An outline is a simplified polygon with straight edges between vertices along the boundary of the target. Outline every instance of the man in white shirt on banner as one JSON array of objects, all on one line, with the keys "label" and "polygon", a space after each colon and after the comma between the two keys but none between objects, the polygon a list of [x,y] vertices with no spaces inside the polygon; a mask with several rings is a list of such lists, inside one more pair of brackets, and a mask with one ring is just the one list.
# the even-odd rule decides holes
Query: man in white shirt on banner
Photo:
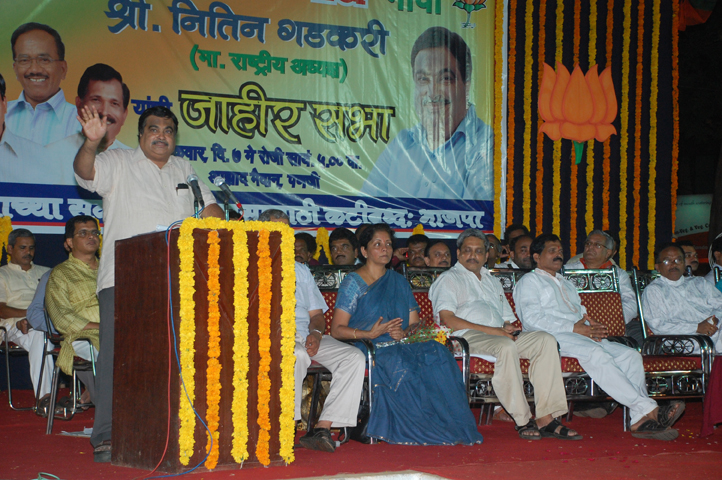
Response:
[{"label": "man in white shirt on banner", "polygon": [[716,353],[722,353],[722,335],[719,330],[719,318],[722,318],[722,292],[701,277],[684,277],[685,261],[684,250],[677,244],[668,243],[660,246],[655,261],[655,268],[662,275],[647,286],[642,295],[642,301],[645,321],[655,335],[708,335],[714,341]]},{"label": "man in white shirt on banner", "polygon": [[[303,383],[312,360],[317,362],[329,370],[332,375],[330,390],[325,402],[323,410],[313,432],[300,438],[299,442],[304,448],[329,452],[334,452],[336,447],[330,432],[330,428],[352,427],[356,425],[365,372],[365,357],[359,349],[353,346],[339,341],[324,333],[326,325],[324,315],[328,307],[314,280],[313,276],[306,265],[295,262],[296,280],[296,334],[295,353],[296,357],[295,370],[295,420],[301,420],[301,408]],[[289,218],[283,211],[270,209],[261,213],[258,221],[275,221],[289,225]]]},{"label": "man in white shirt on banner", "polygon": [[608,328],[588,316],[574,285],[559,273],[563,265],[563,249],[559,238],[553,234],[542,234],[535,239],[531,246],[532,257],[536,268],[518,281],[513,294],[517,312],[525,330],[550,332],[558,341],[561,355],[576,358],[580,365],[601,388],[616,401],[630,408],[631,432],[634,437],[647,439],[674,440],[679,434],[671,426],[684,411],[684,402],[673,402],[661,408],[647,394],[644,368],[641,356],[635,349],[606,340]]},{"label": "man in white shirt on banner", "polygon": [[68,67],[65,58],[65,47],[60,36],[56,30],[44,24],[32,22],[19,26],[11,36],[14,74],[24,89],[18,99],[9,103],[5,122],[13,133],[43,146],[64,138],[81,130],[80,124],[76,118],[76,107],[67,102],[59,84],[65,79]]},{"label": "man in white shirt on banner", "polygon": [[[544,437],[579,440],[582,436],[562,425],[556,418],[566,414],[568,409],[555,337],[544,332],[521,332],[512,323],[516,320],[499,281],[491,276],[485,265],[487,260],[490,243],[487,236],[477,229],[466,229],[457,239],[457,263],[449,270],[440,275],[430,288],[429,295],[433,305],[435,320],[453,329],[455,335],[465,338],[469,344],[471,354],[495,356],[495,365],[492,383],[494,391],[500,402],[515,422],[521,439],[534,440]],[[536,423],[533,419],[526,399],[519,358],[530,359],[529,377],[534,389],[536,409]]]}]

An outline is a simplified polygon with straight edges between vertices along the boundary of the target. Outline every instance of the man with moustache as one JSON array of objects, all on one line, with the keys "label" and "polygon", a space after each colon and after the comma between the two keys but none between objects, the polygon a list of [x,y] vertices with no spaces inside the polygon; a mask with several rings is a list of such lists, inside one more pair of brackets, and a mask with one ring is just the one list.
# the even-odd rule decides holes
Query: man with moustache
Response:
[{"label": "man with moustache", "polygon": [[[82,124],[85,141],[75,157],[74,168],[78,184],[89,191],[98,193],[103,199],[104,225],[104,246],[98,272],[98,295],[100,314],[100,352],[96,370],[96,382],[97,392],[95,421],[91,438],[95,462],[109,462],[111,455],[112,397],[115,318],[114,313],[115,241],[156,230],[158,225],[169,225],[194,214],[194,197],[189,188],[178,188],[186,185],[187,177],[196,173],[188,160],[173,156],[178,126],[177,117],[166,107],[158,106],[147,109],[139,118],[138,127],[139,147],[133,150],[115,149],[97,153],[101,142],[108,132],[108,124],[105,117],[101,117],[94,106],[85,106],[78,118]],[[198,182],[206,206],[202,213],[203,217],[226,218],[212,193],[203,182]]]},{"label": "man with moustache", "polygon": [[[9,263],[0,268],[0,329],[0,336],[6,335],[8,340],[18,345],[28,352],[30,375],[33,385],[34,392],[39,400],[48,395],[50,391],[51,375],[45,374],[40,380],[40,373],[43,361],[44,332],[32,329],[29,325],[26,316],[28,307],[32,301],[40,279],[50,268],[33,264],[35,252],[35,237],[28,229],[16,229],[9,233],[6,249],[10,258]],[[48,355],[43,368],[44,372],[51,372],[53,367],[52,359]]]},{"label": "man with moustache", "polygon": [[406,243],[407,249],[407,265],[413,267],[424,267],[425,265],[424,255],[427,247],[430,242],[429,238],[423,234],[414,234],[408,238]]},{"label": "man with moustache", "polygon": [[424,256],[424,259],[426,266],[433,267],[450,267],[451,257],[451,253],[449,248],[444,241],[440,240],[432,244],[430,243],[426,248]]},{"label": "man with moustache", "polygon": [[[454,330],[454,335],[464,337],[469,344],[470,354],[496,357],[492,384],[499,401],[513,419],[520,437],[526,440],[536,440],[542,437],[553,437],[562,439],[579,440],[582,436],[562,425],[556,418],[567,413],[568,409],[556,342],[553,336],[543,332],[521,332],[513,324],[516,319],[498,280],[492,277],[484,266],[487,261],[489,242],[488,237],[479,230],[467,229],[457,239],[457,252],[458,262],[449,270],[440,275],[432,285],[429,294],[434,310],[434,317],[437,322],[442,322]],[[519,358],[529,359],[531,363],[529,370],[530,379],[533,384],[536,408],[536,421],[531,419],[532,415],[524,391],[523,378],[520,367]]]},{"label": "man with moustache", "polygon": [[563,249],[559,238],[553,234],[541,234],[531,244],[532,259],[537,268],[518,280],[513,295],[517,313],[525,330],[535,332],[539,331],[551,333],[558,341],[561,356],[576,358],[581,366],[598,385],[614,400],[630,409],[632,437],[662,440],[674,440],[679,433],[671,427],[684,411],[684,402],[674,402],[661,408],[647,395],[645,374],[641,355],[635,349],[606,340],[608,328],[588,316],[574,285],[559,273],[563,265]]},{"label": "man with moustache", "polygon": [[646,287],[642,295],[642,301],[645,319],[650,329],[657,335],[708,335],[714,343],[716,352],[722,353],[722,335],[719,330],[719,320],[722,316],[722,292],[701,277],[684,277],[685,256],[678,244],[666,243],[661,245],[655,258],[655,269],[662,275]]},{"label": "man with moustache", "polygon": [[402,130],[378,158],[361,191],[369,196],[380,197],[433,198],[488,200],[493,199],[493,133],[491,128],[478,118],[474,106],[468,103],[472,75],[471,52],[461,36],[443,27],[431,27],[421,34],[414,44],[410,57],[415,88],[414,105],[420,123],[410,129]]},{"label": "man with moustache", "polygon": [[11,40],[15,74],[23,89],[18,99],[9,103],[6,118],[7,128],[20,137],[26,138],[40,145],[47,145],[80,131],[81,127],[76,118],[75,107],[66,101],[59,83],[66,78],[67,64],[65,60],[65,47],[58,32],[47,25],[32,22],[21,25],[12,33]]},{"label": "man with moustache", "polygon": [[[53,269],[46,288],[45,303],[48,314],[54,326],[64,336],[56,363],[65,374],[73,376],[73,357],[78,356],[86,360],[91,360],[91,354],[97,359],[99,344],[99,328],[100,316],[96,292],[98,267],[98,259],[96,255],[100,245],[100,233],[97,221],[93,216],[81,215],[69,219],[65,227],[65,246],[70,252],[68,259]],[[86,387],[90,402],[95,398],[95,380],[92,372],[78,371],[77,375]],[[81,339],[89,339],[93,346],[92,352],[87,342]],[[82,403],[88,403],[83,398]]]},{"label": "man with moustache", "polygon": [[515,237],[509,242],[509,261],[498,265],[499,268],[521,269],[533,269],[529,248],[533,240],[531,236],[527,234],[523,234]]},{"label": "man with moustache", "polygon": [[359,262],[357,258],[358,254],[358,241],[356,235],[346,228],[340,227],[333,230],[329,238],[329,245],[331,257],[333,265],[353,265]]},{"label": "man with moustache", "polygon": [[310,266],[315,266],[320,265],[320,262],[314,258],[317,247],[315,238],[311,235],[305,232],[302,232],[295,235],[295,242],[294,246],[295,250],[295,261]]}]

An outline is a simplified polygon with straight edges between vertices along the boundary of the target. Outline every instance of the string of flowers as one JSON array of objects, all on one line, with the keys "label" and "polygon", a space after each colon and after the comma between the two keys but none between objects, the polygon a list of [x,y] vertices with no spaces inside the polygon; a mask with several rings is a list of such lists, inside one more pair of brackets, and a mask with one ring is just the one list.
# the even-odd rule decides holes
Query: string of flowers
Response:
[{"label": "string of flowers", "polygon": [[[535,189],[536,199],[535,204],[536,210],[535,214],[536,232],[543,232],[543,226],[544,198],[543,192],[544,170],[543,159],[544,161],[544,134],[538,131],[537,138],[537,157],[536,182]],[[539,60],[538,77],[538,84],[541,85],[543,76],[545,56],[546,32],[546,18],[547,0],[540,0],[539,9],[538,55]],[[538,116],[537,114],[537,124],[539,124]]]},{"label": "string of flowers", "polygon": [[638,0],[637,23],[637,37],[635,99],[634,168],[633,193],[634,204],[633,207],[633,224],[634,228],[632,234],[633,238],[632,265],[639,266],[640,236],[641,168],[641,145],[642,131],[641,127],[642,111],[642,93],[644,45],[644,15],[645,5],[644,0]]},{"label": "string of flowers", "polygon": [[[603,191],[602,196],[603,230],[609,230],[609,211],[610,195],[609,191],[610,185],[610,163],[611,151],[610,138],[604,142],[603,149]],[[608,0],[607,8],[606,31],[606,66],[610,66],[613,48],[614,0]]]},{"label": "string of flowers", "polygon": [[[629,84],[630,66],[629,68],[631,42],[630,35],[626,34],[623,36],[622,59],[622,79],[621,96],[620,119],[621,123],[620,140],[620,192],[619,207],[620,223],[619,227],[620,249],[619,254],[621,267],[626,268],[626,253],[628,249],[627,241],[627,194],[628,190],[627,181],[628,157],[629,129],[629,96],[630,88]],[[623,7],[623,32],[629,32],[631,28],[631,6],[632,0],[625,0]]]},{"label": "string of flowers", "polygon": [[676,221],[678,177],[679,137],[679,66],[678,62],[679,50],[679,2],[672,2],[673,13],[672,30],[672,98],[673,120],[672,155],[671,188],[671,223],[673,229]]},{"label": "string of flowers", "polygon": [[[559,236],[560,230],[560,209],[561,187],[561,141],[554,142],[553,159],[553,225],[553,233]],[[562,63],[563,57],[563,35],[564,13],[564,1],[558,1],[556,11],[556,41],[555,62]]]},{"label": "string of flowers", "polygon": [[4,248],[6,253],[8,264],[10,261],[10,256],[7,252],[8,238],[12,230],[11,220],[9,216],[0,217],[0,260],[2,260],[2,252]]},{"label": "string of flowers", "polygon": [[[507,148],[507,182],[506,186],[507,206],[507,216],[513,219],[513,212],[515,192],[515,180],[514,176],[515,166],[515,109],[516,87],[516,45],[517,33],[516,29],[517,17],[517,0],[510,0],[509,5],[508,37],[509,41],[508,57],[508,90],[507,97],[508,105],[507,110],[508,114],[507,125],[508,123]],[[503,48],[502,43],[498,43],[498,49]],[[499,8],[502,9],[504,2],[495,2],[501,4]],[[501,15],[496,15],[497,20],[501,18]]]},{"label": "string of flowers", "polygon": [[282,278],[281,282],[282,300],[281,329],[282,333],[281,346],[282,361],[281,359],[282,379],[280,391],[281,412],[279,437],[280,443],[280,455],[288,465],[294,461],[295,424],[294,420],[295,408],[294,394],[295,384],[294,370],[295,366],[295,334],[296,330],[295,315],[295,288],[296,284],[295,267],[295,257],[293,229],[279,222],[279,227],[283,233],[281,246],[282,258]]},{"label": "string of flowers", "polygon": [[329,243],[329,234],[327,229],[321,226],[316,233],[316,237],[317,249],[313,257],[314,259],[319,260],[322,248],[325,253],[326,258],[331,262],[331,259]]},{"label": "string of flowers", "polygon": [[233,394],[232,405],[233,437],[231,455],[237,463],[241,463],[248,458],[247,444],[248,440],[248,394],[249,348],[248,337],[249,333],[248,318],[249,305],[248,298],[248,276],[249,256],[246,231],[240,228],[234,228],[233,247],[234,282],[234,323],[233,330],[234,336],[233,353]]},{"label": "string of flowers", "polygon": [[206,399],[207,404],[206,417],[208,432],[207,431],[208,440],[206,448],[208,455],[204,466],[210,470],[216,467],[219,454],[219,434],[218,429],[220,421],[219,409],[221,393],[220,374],[222,368],[218,359],[220,355],[220,332],[219,328],[220,314],[219,306],[220,288],[220,269],[219,265],[220,247],[220,240],[217,230],[211,230],[208,235],[208,317],[208,347]]},{"label": "string of flowers", "polygon": [[194,295],[195,291],[194,268],[194,240],[192,234],[195,225],[194,218],[189,218],[184,221],[180,228],[178,243],[180,266],[179,284],[180,304],[179,314],[181,319],[179,328],[180,360],[180,371],[186,389],[181,388],[179,410],[179,459],[182,465],[188,465],[190,458],[193,454],[195,442],[194,436],[195,420],[193,405],[195,398],[195,306]]},{"label": "string of flowers", "polygon": [[258,311],[258,344],[259,362],[257,379],[258,413],[257,422],[260,428],[258,435],[258,442],[256,446],[256,456],[260,463],[266,466],[270,464],[269,448],[270,436],[270,393],[271,383],[269,374],[271,361],[270,316],[270,311],[272,294],[271,289],[272,278],[270,274],[272,264],[270,256],[269,239],[269,231],[264,228],[260,231],[257,251],[258,259],[258,278],[259,282],[258,289],[259,302]]},{"label": "string of flowers", "polygon": [[[585,233],[589,232],[594,229],[594,171],[595,167],[594,150],[595,145],[594,140],[588,140],[586,150],[586,190],[585,229]],[[597,23],[598,19],[597,4],[597,0],[590,0],[589,29],[588,65],[597,65],[596,59],[597,53],[596,47],[597,37]]]},{"label": "string of flowers", "polygon": [[657,137],[658,125],[657,121],[658,99],[659,51],[660,29],[659,30],[661,12],[660,0],[653,0],[652,42],[650,67],[651,71],[650,121],[649,141],[648,206],[648,248],[647,265],[654,265],[654,259],[656,223],[656,183]]},{"label": "string of flowers", "polygon": [[[571,164],[570,181],[570,230],[569,245],[575,252],[577,248],[577,228],[578,192],[578,166],[576,160]],[[574,65],[579,65],[579,54],[581,39],[581,2],[575,0],[574,5],[574,15],[573,60]]]},{"label": "string of flowers", "polygon": [[[495,1],[494,54],[494,76],[495,80],[494,91],[494,107],[495,111],[494,132],[494,190],[495,194],[498,199],[498,204],[495,209],[495,224],[494,231],[497,236],[501,236],[502,226],[502,219],[501,210],[503,198],[501,187],[503,171],[502,144],[503,139],[502,134],[503,110],[503,68],[504,2]],[[513,195],[513,191],[511,191],[507,182],[506,191],[506,196]],[[507,85],[513,85],[513,77],[508,77],[512,79]],[[507,216],[510,211],[507,206]]]},{"label": "string of flowers", "polygon": [[[532,105],[531,101],[525,101],[523,105],[524,132],[523,137],[523,178],[526,180],[523,183],[523,198],[522,202],[523,212],[523,225],[530,225],[530,213],[531,198],[530,183],[526,179],[531,179],[531,146],[532,124],[531,119],[532,109]],[[525,60],[523,94],[523,99],[531,99],[533,66],[534,55],[533,48],[533,22],[534,0],[527,0],[525,10]]]}]

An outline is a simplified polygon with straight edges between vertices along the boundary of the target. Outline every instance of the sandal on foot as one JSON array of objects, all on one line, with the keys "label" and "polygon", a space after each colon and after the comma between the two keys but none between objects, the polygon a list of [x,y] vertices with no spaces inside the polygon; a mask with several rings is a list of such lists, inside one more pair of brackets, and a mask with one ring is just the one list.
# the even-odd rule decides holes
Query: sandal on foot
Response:
[{"label": "sandal on foot", "polygon": [[299,439],[299,443],[306,449],[323,451],[331,453],[335,452],[336,446],[335,441],[333,440],[329,429],[321,428],[316,428],[311,435],[307,434]]},{"label": "sandal on foot", "polygon": [[110,440],[106,440],[94,448],[94,462],[99,463],[107,463],[111,461],[111,444]]},{"label": "sandal on foot", "polygon": [[583,436],[578,434],[574,435],[568,435],[572,430],[565,426],[558,420],[554,418],[550,423],[543,427],[539,429],[542,437],[547,438],[554,438],[566,440],[579,440],[583,439]]},{"label": "sandal on foot", "polygon": [[676,439],[678,435],[678,431],[677,430],[663,425],[653,420],[649,419],[640,425],[637,430],[631,432],[632,436],[636,438],[670,441]]},{"label": "sandal on foot", "polygon": [[672,401],[671,403],[665,406],[659,408],[658,413],[658,421],[662,426],[667,427],[671,427],[680,417],[684,413],[686,406],[684,402],[680,401]]},{"label": "sandal on foot", "polygon": [[[534,420],[530,419],[526,425],[520,426],[515,425],[515,429],[518,433],[520,438],[528,440],[540,440],[542,436],[541,435],[538,426]],[[536,431],[536,434],[532,433]]]}]

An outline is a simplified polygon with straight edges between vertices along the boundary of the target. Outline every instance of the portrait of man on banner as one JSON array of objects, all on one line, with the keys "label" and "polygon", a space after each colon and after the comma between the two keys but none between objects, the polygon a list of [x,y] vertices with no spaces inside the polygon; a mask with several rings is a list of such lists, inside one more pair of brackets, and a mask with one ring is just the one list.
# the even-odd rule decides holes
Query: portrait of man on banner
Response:
[{"label": "portrait of man on banner", "polygon": [[362,193],[376,197],[428,198],[458,200],[492,200],[494,195],[493,152],[493,130],[478,117],[474,106],[469,101],[472,72],[471,51],[462,37],[446,28],[437,26],[427,29],[416,40],[410,53],[414,85],[414,108],[420,123],[401,132],[380,155],[362,188]]}]

